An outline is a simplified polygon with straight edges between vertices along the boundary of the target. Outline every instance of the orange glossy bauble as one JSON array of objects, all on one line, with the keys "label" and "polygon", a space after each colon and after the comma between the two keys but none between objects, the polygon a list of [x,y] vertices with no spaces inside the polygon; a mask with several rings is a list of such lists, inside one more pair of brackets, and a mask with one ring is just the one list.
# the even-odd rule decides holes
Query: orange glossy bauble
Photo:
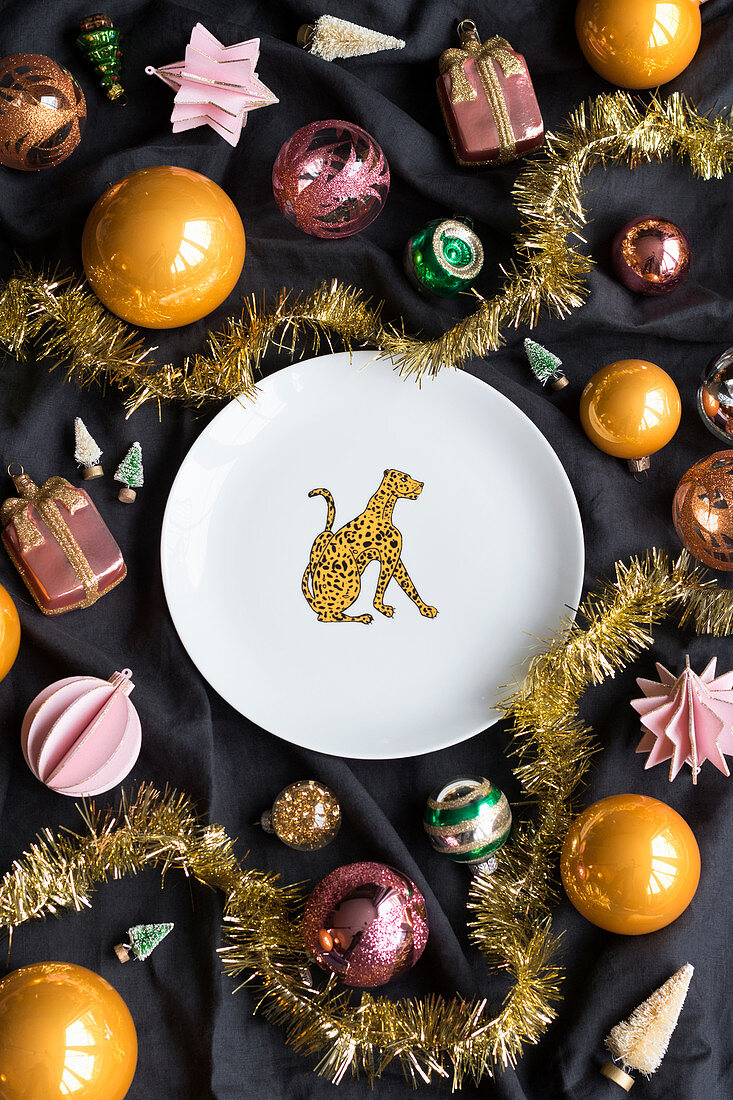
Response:
[{"label": "orange glossy bauble", "polygon": [[660,929],[677,919],[690,903],[696,891],[700,875],[700,854],[694,835],[685,820],[671,807],[653,798],[635,794],[622,794],[605,798],[591,805],[572,823],[564,842],[561,857],[561,874],[564,887],[573,906],[589,921],[605,930],[627,935],[639,935]]},{"label": "orange glossy bauble", "polygon": [[123,1100],[132,1082],[137,1062],[137,1038],[132,1018],[122,998],[110,984],[90,970],[69,963],[49,962],[24,967],[12,973],[0,982],[0,1098],[8,1100]]},{"label": "orange glossy bauble", "polygon": [[86,222],[82,242],[82,258],[86,275],[93,289],[105,306],[122,319],[146,328],[172,328],[198,321],[220,305],[234,288],[242,269],[245,253],[245,238],[242,221],[232,201],[217,184],[197,172],[178,167],[162,166],[134,172],[111,186],[95,204]]},{"label": "orange glossy bauble", "polygon": [[674,79],[689,65],[699,46],[701,34],[700,0],[579,0],[576,12],[576,31],[579,43],[587,61],[597,73],[612,84],[631,89],[650,89]]},{"label": "orange glossy bauble", "polygon": [[18,614],[12,599],[4,588],[0,585],[0,681],[4,678],[12,667],[18,652],[20,641],[20,624]]},{"label": "orange glossy bauble", "polygon": [[628,359],[609,364],[594,375],[583,390],[580,402],[580,415],[583,428],[590,439],[599,449],[618,458],[637,459],[653,454],[669,442],[678,428],[681,416],[681,399],[675,383],[667,373],[653,363],[636,359]]}]

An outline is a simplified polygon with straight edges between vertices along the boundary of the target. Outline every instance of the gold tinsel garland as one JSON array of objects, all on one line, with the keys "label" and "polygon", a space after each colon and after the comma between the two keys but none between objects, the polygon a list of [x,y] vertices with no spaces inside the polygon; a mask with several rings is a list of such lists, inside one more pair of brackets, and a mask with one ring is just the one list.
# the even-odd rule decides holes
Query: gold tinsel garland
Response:
[{"label": "gold tinsel garland", "polygon": [[221,952],[226,973],[247,976],[260,993],[259,1008],[284,1029],[288,1041],[302,1054],[319,1056],[318,1071],[337,1083],[348,1073],[377,1078],[392,1061],[400,1063],[413,1082],[428,1081],[433,1073],[451,1078],[453,1087],[516,1063],[525,1043],[535,1043],[555,1016],[553,1004],[560,996],[561,973],[553,961],[554,945],[549,916],[556,897],[554,862],[575,809],[573,801],[597,746],[591,729],[579,719],[578,702],[587,688],[612,676],[652,644],[651,628],[676,606],[699,632],[730,630],[731,594],[720,591],[684,554],[675,562],[655,551],[645,559],[617,564],[615,579],[584,599],[577,618],[531,664],[524,683],[503,707],[513,721],[511,750],[524,796],[535,806],[535,821],[519,821],[499,854],[496,873],[475,876],[470,895],[471,939],[490,963],[507,973],[514,983],[497,1012],[483,1000],[435,997],[394,1001],[364,993],[358,1000],[330,979],[319,989],[312,985],[305,970],[308,964],[299,930],[301,900],[295,887],[279,887],[275,876],[239,865],[230,839],[220,826],[202,824],[186,797],[143,787],[131,803],[124,796],[118,813],[84,807],[85,833],[46,831],[0,882],[0,922],[10,929],[48,914],[89,906],[98,883],[135,873],[148,866],[179,870],[224,893],[225,938]]},{"label": "gold tinsel garland", "polygon": [[372,308],[357,289],[327,281],[305,296],[283,290],[273,310],[251,300],[240,317],[229,318],[222,331],[208,335],[206,352],[188,357],[181,366],[156,364],[140,335],[106,311],[82,281],[55,277],[26,268],[0,286],[0,348],[21,358],[35,344],[37,354],[55,358],[81,386],[106,380],[128,391],[127,406],[131,412],[150,400],[181,399],[197,405],[224,397],[255,396],[257,372],[267,348],[288,346],[293,357],[298,340],[310,336],[316,345],[336,334],[349,349],[360,344],[375,347],[382,357],[391,357],[400,373],[421,380],[446,366],[456,368],[501,346],[501,329],[522,324],[534,326],[542,309],[563,316],[582,304],[588,292],[584,281],[594,262],[569,240],[584,243],[580,231],[587,221],[583,206],[583,179],[595,167],[624,162],[631,167],[677,156],[701,179],[720,178],[733,167],[733,125],[722,118],[706,119],[677,92],[664,101],[654,98],[649,105],[622,92],[600,96],[572,112],[563,131],[547,135],[545,147],[518,177],[512,196],[522,224],[515,240],[517,259],[504,276],[499,292],[490,300],[481,299],[477,310],[438,338],[423,340],[381,320],[382,304]]}]

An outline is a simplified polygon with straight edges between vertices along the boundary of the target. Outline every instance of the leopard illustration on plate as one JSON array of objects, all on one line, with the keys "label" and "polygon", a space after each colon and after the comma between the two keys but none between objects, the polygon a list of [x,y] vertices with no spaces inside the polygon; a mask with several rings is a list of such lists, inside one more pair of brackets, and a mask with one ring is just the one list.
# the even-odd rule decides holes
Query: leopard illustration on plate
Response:
[{"label": "leopard illustration on plate", "polygon": [[[434,751],[481,732],[499,718],[508,687],[523,677],[526,663],[563,624],[580,599],[583,576],[583,537],[577,505],[562,465],[540,430],[499,391],[465,371],[443,371],[420,387],[370,350],[332,354],[292,364],[259,380],[256,400],[232,400],[199,435],[174,482],[166,509],[161,542],[162,577],[173,623],[196,666],[216,691],[254,725],[305,748],[343,758],[388,759]],[[242,737],[253,736],[249,724],[242,723]],[[548,414],[545,426],[550,435],[555,421]]]},{"label": "leopard illustration on plate", "polygon": [[314,540],[302,581],[303,594],[320,622],[347,622],[372,623],[372,614],[349,615],[345,612],[359,597],[361,590],[361,577],[370,562],[377,560],[381,567],[372,606],[386,617],[394,616],[394,607],[383,603],[388,584],[394,579],[426,618],[435,618],[438,609],[426,604],[421,598],[402,561],[403,536],[393,521],[393,510],[400,498],[416,500],[422,492],[423,484],[401,470],[385,469],[379,488],[371,497],[363,512],[334,532],[335,506],[333,496],[327,488],[315,488],[309,492],[308,497],[323,496],[327,504],[326,528]]}]

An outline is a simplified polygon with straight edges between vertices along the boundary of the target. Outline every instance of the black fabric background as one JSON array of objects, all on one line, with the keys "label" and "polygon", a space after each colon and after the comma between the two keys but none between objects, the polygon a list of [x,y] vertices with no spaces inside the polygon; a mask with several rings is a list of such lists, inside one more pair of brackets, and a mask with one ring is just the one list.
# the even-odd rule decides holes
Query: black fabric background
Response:
[{"label": "black fabric background", "polygon": [[[485,243],[488,261],[478,289],[490,294],[517,224],[509,193],[520,163],[496,170],[458,168],[452,158],[433,89],[439,53],[454,41],[454,19],[473,16],[483,36],[501,33],[526,55],[548,129],[557,127],[584,96],[610,90],[585,64],[575,41],[571,0],[468,6],[449,0],[349,0],[329,7],[335,13],[407,39],[406,50],[328,65],[293,46],[299,24],[322,13],[318,0],[158,2],[112,0],[104,7],[124,32],[126,109],[107,104],[73,45],[79,18],[91,10],[85,0],[3,0],[0,10],[0,53],[45,52],[75,71],[88,97],[89,119],[82,145],[62,166],[37,175],[0,172],[0,238],[6,272],[14,255],[80,268],[79,239],[89,209],[108,184],[145,165],[176,164],[203,172],[225,187],[243,215],[248,254],[237,292],[207,321],[173,333],[151,334],[161,356],[178,357],[201,346],[206,329],[237,308],[238,295],[308,287],[334,275],[386,301],[386,317],[404,316],[409,330],[435,334],[461,317],[468,304],[427,304],[408,285],[400,267],[404,238],[426,220],[456,211],[472,216]],[[515,799],[502,725],[451,749],[405,762],[351,762],[294,749],[243,719],[208,688],[186,655],[167,616],[157,549],[164,504],[179,463],[216,408],[198,415],[177,407],[143,409],[126,423],[118,392],[78,392],[44,362],[2,367],[0,459],[21,461],[38,481],[55,473],[73,477],[72,420],[80,414],[104,448],[107,478],[91,484],[91,493],[123,548],[130,574],[122,586],[91,609],[50,620],[39,614],[4,554],[0,574],[21,612],[23,639],[18,662],[0,687],[0,870],[5,872],[43,826],[77,826],[75,803],[49,792],[32,777],[22,758],[18,732],[26,705],[47,682],[82,671],[103,676],[130,664],[144,732],[142,755],[126,786],[145,780],[187,791],[210,819],[224,825],[253,865],[279,872],[285,881],[317,880],[336,865],[358,859],[381,859],[411,874],[428,899],[432,935],[421,964],[387,993],[485,995],[498,1005],[504,985],[467,944],[465,907],[468,874],[431,851],[419,824],[426,794],[453,773],[486,773]],[[531,378],[520,345],[525,332],[508,332],[506,348],[469,369],[510,398],[538,425],[559,454],[577,494],[586,534],[588,586],[620,559],[654,546],[677,550],[669,503],[678,478],[693,462],[717,448],[694,411],[694,387],[707,360],[730,344],[730,181],[699,183],[681,165],[667,163],[632,171],[622,164],[587,178],[588,243],[595,259],[589,303],[564,321],[543,319],[533,335],[562,357],[572,384],[552,399]],[[663,766],[646,774],[634,752],[639,726],[628,704],[636,675],[650,675],[655,657],[677,669],[688,650],[697,668],[718,652],[724,670],[733,663],[733,645],[660,627],[654,648],[626,674],[588,693],[582,704],[603,745],[590,774],[586,800],[632,790],[666,799],[688,819],[699,840],[704,864],[700,887],[690,909],[667,930],[634,939],[606,934],[583,921],[563,899],[556,912],[568,974],[558,1020],[515,1070],[463,1092],[516,1100],[604,1100],[621,1094],[598,1074],[606,1031],[688,959],[697,968],[686,1006],[663,1067],[650,1082],[636,1085],[640,1098],[733,1096],[729,983],[731,786],[708,766],[694,789],[686,774],[670,787]],[[152,873],[101,888],[90,912],[22,927],[14,936],[9,966],[65,958],[99,971],[121,991],[138,1025],[141,1056],[130,1099],[318,1098],[333,1095],[333,1086],[313,1075],[313,1064],[287,1049],[277,1028],[252,1015],[254,996],[219,976],[220,899],[180,877]],[[326,243],[303,235],[282,218],[270,193],[271,164],[283,140],[306,122],[329,117],[351,118],[377,137],[389,160],[393,183],[384,213],[364,234]],[[581,386],[600,366],[628,355],[649,359],[668,369],[683,393],[683,419],[675,440],[655,459],[649,484],[639,487],[619,464],[593,448],[580,429],[577,411]],[[259,73],[282,102],[253,115],[234,151],[207,128],[174,137],[170,128],[171,90],[144,75],[144,67],[179,60],[197,19],[227,44],[257,35],[263,40]],[[631,297],[608,273],[608,241],[623,221],[653,210],[684,225],[695,251],[691,276],[673,296],[657,300]],[[310,775],[339,791],[346,821],[335,844],[311,856],[292,852],[251,825],[284,784]],[[712,0],[704,6],[702,47],[687,72],[664,91],[683,90],[703,109],[721,110],[733,101],[733,0]],[[147,963],[120,967],[110,950],[130,923],[174,920],[175,932]],[[133,438],[142,441],[147,481],[133,508],[117,504],[110,474]],[[392,1100],[412,1093],[396,1068],[375,1085],[374,1095]],[[342,1099],[370,1095],[368,1083],[347,1081],[339,1088]],[[287,362],[272,355],[267,370]]]}]

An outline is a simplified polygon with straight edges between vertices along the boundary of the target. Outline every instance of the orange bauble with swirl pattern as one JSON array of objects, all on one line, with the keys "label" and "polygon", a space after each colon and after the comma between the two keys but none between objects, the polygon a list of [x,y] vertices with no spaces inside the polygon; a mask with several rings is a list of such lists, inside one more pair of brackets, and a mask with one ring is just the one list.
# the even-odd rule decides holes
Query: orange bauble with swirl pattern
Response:
[{"label": "orange bauble with swirl pattern", "polygon": [[721,450],[696,463],[687,471],[678,484],[673,501],[673,522],[680,540],[694,557],[716,570],[733,571],[733,450]]}]

